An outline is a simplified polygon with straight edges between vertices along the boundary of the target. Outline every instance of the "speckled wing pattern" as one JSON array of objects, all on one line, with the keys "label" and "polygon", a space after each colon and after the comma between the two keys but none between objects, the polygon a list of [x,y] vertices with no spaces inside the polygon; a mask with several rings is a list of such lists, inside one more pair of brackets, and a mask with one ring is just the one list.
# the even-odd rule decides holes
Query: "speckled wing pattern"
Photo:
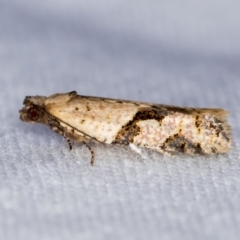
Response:
[{"label": "speckled wing pattern", "polygon": [[20,116],[21,120],[29,122],[37,122],[49,125],[55,131],[67,138],[71,138],[77,141],[84,142],[88,142],[92,140],[106,144],[123,144],[152,149],[164,153],[173,154],[181,152],[188,154],[203,154],[226,153],[231,147],[231,134],[230,127],[227,123],[227,112],[222,109],[194,108],[186,108],[156,104],[113,99],[77,95],[75,91],[64,94],[55,94],[48,97],[26,97],[24,101],[25,107],[20,112]]}]

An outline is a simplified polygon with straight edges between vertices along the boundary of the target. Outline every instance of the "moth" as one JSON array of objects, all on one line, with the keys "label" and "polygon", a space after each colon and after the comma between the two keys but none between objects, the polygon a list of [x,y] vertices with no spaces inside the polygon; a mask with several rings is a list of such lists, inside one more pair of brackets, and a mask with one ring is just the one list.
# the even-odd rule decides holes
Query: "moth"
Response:
[{"label": "moth", "polygon": [[183,153],[191,155],[198,154],[206,155],[226,153],[230,149],[232,144],[230,127],[227,122],[227,118],[228,112],[222,109],[200,108],[189,108],[123,100],[77,95],[77,91],[72,92],[52,95],[48,97],[42,96],[26,96],[23,103],[25,106],[19,111],[21,120],[26,122],[35,123],[39,123],[47,125],[54,131],[63,136],[67,141],[71,150],[74,141],[83,143],[88,147],[91,152],[91,164],[94,164],[94,152],[90,144],[91,141],[103,144],[113,144],[128,145],[135,151],[141,154],[141,149],[146,148],[170,155],[179,153]]}]

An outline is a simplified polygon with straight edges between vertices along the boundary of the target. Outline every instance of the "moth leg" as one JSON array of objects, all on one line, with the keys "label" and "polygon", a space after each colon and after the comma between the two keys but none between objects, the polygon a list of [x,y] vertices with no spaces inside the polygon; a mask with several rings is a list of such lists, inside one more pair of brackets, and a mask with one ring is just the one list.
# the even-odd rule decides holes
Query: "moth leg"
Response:
[{"label": "moth leg", "polygon": [[74,143],[68,136],[67,136],[65,128],[60,125],[57,121],[52,121],[48,123],[49,127],[55,132],[59,134],[64,137],[64,139],[68,142],[69,148],[71,151]]},{"label": "moth leg", "polygon": [[[62,126],[56,121],[50,121],[48,124],[51,129],[65,138],[65,140],[68,142],[69,148],[71,151],[74,143],[74,141],[71,141],[71,140],[67,134],[66,128]],[[77,139],[75,137],[75,140],[78,140],[78,141],[83,143],[88,148],[91,153],[91,164],[93,167],[95,156],[95,155],[94,151],[90,145],[85,141],[83,136],[78,136]],[[75,136],[70,136],[73,137]]]},{"label": "moth leg", "polygon": [[135,145],[136,144],[130,143],[129,145],[132,150],[140,155],[142,155],[140,156],[144,159],[147,159],[146,155],[143,153],[142,149]]},{"label": "moth leg", "polygon": [[93,167],[95,158],[95,153],[92,147],[84,141],[83,140],[83,144],[88,148],[91,153],[91,164]]},{"label": "moth leg", "polygon": [[72,150],[74,143],[74,141],[70,141],[72,140],[67,136],[66,136],[65,132],[63,132],[63,136],[67,142],[69,146],[69,149]]}]

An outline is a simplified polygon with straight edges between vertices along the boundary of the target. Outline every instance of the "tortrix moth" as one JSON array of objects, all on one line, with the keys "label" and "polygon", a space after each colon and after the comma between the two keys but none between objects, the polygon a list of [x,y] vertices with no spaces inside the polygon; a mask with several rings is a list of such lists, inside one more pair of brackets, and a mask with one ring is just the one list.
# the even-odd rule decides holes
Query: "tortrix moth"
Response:
[{"label": "tortrix moth", "polygon": [[89,144],[90,140],[105,144],[119,144],[128,145],[134,150],[141,153],[141,148],[147,148],[155,150],[162,153],[173,154],[179,153],[208,155],[210,154],[225,153],[230,149],[232,144],[230,127],[226,121],[228,112],[222,109],[198,108],[187,108],[148,103],[78,95],[76,91],[62,94],[55,94],[48,97],[40,96],[27,96],[22,104],[26,105],[19,111],[21,120],[26,122],[47,124],[54,131],[63,136],[68,142],[70,149],[72,149],[72,144],[71,139],[85,144],[90,150],[92,155],[91,164],[94,162],[94,152]]}]

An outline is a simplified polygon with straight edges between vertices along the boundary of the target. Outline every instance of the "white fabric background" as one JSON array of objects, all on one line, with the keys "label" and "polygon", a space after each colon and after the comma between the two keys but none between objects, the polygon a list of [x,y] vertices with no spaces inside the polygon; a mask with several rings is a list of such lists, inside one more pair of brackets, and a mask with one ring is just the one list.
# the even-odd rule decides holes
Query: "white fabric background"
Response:
[{"label": "white fabric background", "polygon": [[[157,1],[153,0],[129,1],[125,0],[113,1],[46,0],[40,1],[23,0],[19,1],[0,0],[0,122],[0,240],[16,239],[20,240],[51,239],[140,239],[239,239],[240,231],[240,158],[239,154],[240,130],[240,0],[229,0],[197,1],[187,0]],[[80,94],[100,96],[196,107],[219,107],[228,109],[231,113],[229,121],[233,128],[235,147],[229,154],[216,157],[169,157],[153,152],[147,152],[149,159],[143,160],[127,148],[95,146],[96,162],[94,167],[89,166],[90,154],[87,148],[77,144],[71,152],[63,139],[45,126],[27,124],[20,121],[18,112],[26,95],[47,95],[75,90]]]}]

